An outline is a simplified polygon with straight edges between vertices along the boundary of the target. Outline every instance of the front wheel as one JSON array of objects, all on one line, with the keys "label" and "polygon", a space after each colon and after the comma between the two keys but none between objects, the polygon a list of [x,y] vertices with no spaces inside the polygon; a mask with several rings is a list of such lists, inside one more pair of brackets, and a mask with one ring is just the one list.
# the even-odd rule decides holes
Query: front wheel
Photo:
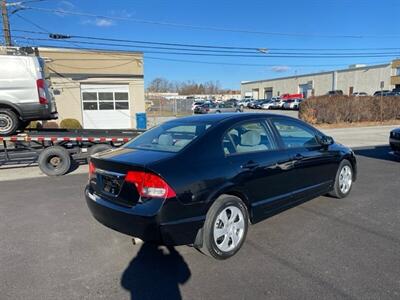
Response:
[{"label": "front wheel", "polygon": [[353,183],[353,169],[351,164],[348,160],[344,160],[340,163],[335,179],[333,190],[328,194],[334,197],[339,199],[344,198],[348,196],[351,190]]},{"label": "front wheel", "polygon": [[246,237],[248,228],[248,213],[245,204],[237,197],[229,195],[223,195],[216,200],[208,211],[204,227],[203,228],[203,246],[201,250],[215,258],[221,260],[226,259],[236,254],[242,246]]}]

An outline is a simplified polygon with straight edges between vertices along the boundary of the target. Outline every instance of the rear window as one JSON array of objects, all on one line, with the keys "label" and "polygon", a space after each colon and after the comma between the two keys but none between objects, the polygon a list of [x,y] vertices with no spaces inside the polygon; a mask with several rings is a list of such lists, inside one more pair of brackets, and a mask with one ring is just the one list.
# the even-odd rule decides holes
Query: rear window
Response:
[{"label": "rear window", "polygon": [[211,126],[211,124],[201,123],[192,124],[184,123],[177,123],[166,123],[152,129],[144,133],[125,145],[126,148],[157,151],[168,152],[178,152],[189,144],[198,137],[207,131]]}]

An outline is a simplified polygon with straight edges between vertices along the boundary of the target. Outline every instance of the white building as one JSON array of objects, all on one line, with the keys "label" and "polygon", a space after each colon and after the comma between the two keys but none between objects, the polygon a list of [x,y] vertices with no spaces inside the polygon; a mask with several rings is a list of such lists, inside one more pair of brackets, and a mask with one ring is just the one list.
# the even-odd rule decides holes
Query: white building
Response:
[{"label": "white building", "polygon": [[273,96],[279,96],[286,93],[292,94],[303,93],[305,97],[323,95],[332,90],[341,90],[346,94],[351,94],[355,92],[365,92],[370,95],[382,88],[385,90],[400,89],[400,60],[395,60],[389,63],[369,66],[363,65],[352,65],[346,69],[285,77],[272,79],[252,81],[241,81],[241,91],[242,97],[247,96],[251,96],[256,99],[269,98]]}]

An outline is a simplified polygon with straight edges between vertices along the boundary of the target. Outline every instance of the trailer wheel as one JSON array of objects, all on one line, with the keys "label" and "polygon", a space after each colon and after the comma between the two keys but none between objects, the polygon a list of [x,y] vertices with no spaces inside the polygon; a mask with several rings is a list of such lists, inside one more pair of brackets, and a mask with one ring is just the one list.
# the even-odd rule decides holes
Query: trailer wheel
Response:
[{"label": "trailer wheel", "polygon": [[87,157],[88,162],[90,161],[90,157],[95,154],[101,152],[114,148],[111,145],[107,144],[97,144],[92,146],[91,146],[88,151],[88,159]]},{"label": "trailer wheel", "polygon": [[70,155],[67,150],[60,146],[52,146],[43,150],[40,154],[38,158],[38,162],[40,170],[44,173],[49,176],[60,176],[66,174],[70,170],[71,164],[71,159]]}]

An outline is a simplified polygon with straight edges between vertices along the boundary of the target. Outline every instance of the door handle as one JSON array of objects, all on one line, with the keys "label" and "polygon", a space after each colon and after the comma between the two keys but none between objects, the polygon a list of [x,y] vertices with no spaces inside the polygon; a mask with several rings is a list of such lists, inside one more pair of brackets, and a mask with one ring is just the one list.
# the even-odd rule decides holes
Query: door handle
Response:
[{"label": "door handle", "polygon": [[244,169],[253,169],[259,166],[259,164],[253,161],[248,161],[248,162],[242,165],[241,168]]}]

